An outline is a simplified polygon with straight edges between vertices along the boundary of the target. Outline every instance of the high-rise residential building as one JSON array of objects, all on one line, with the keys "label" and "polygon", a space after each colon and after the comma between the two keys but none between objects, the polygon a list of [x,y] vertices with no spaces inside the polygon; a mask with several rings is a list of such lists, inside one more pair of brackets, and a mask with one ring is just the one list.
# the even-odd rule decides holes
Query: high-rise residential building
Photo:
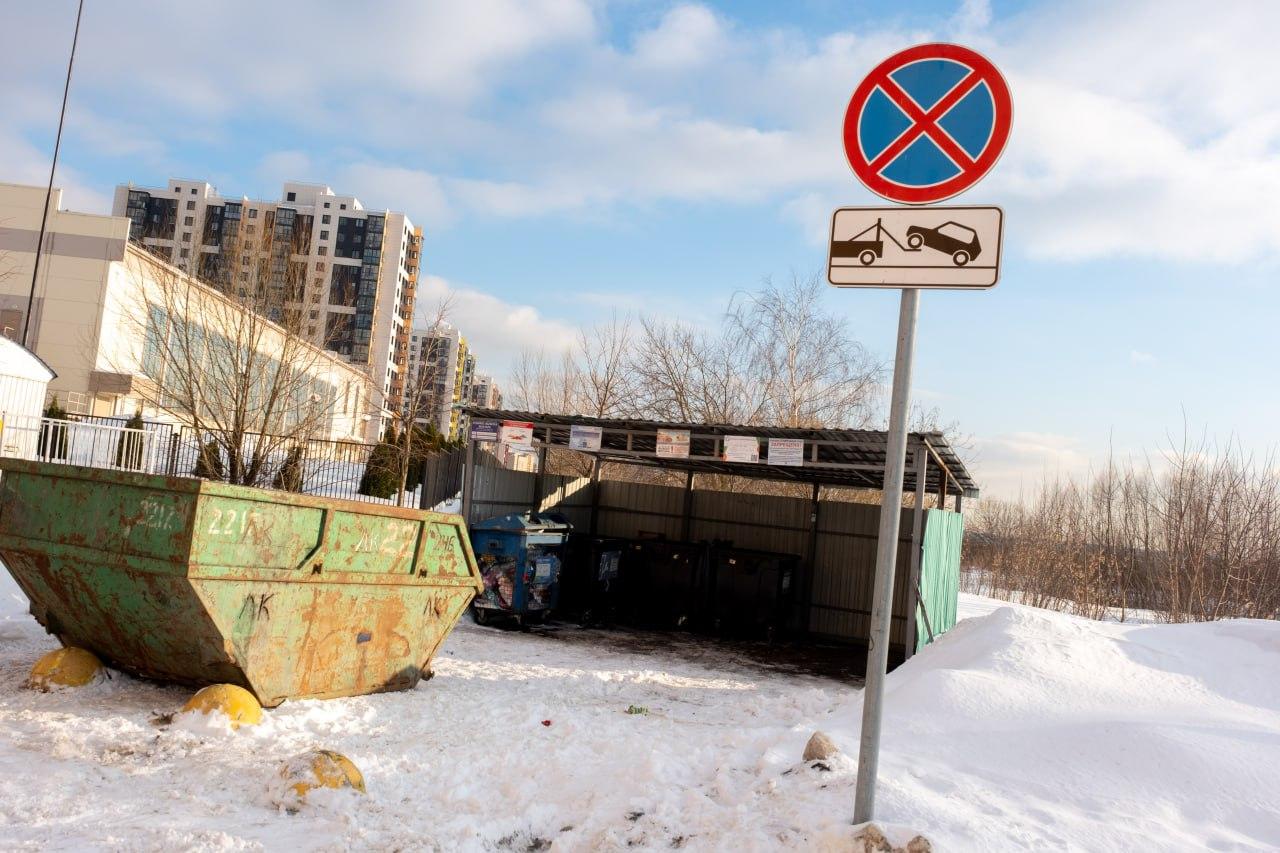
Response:
[{"label": "high-rise residential building", "polygon": [[[129,218],[129,238],[177,266],[225,290],[249,279],[243,268],[267,259],[271,266],[270,298],[264,302],[269,318],[282,321],[315,344],[336,353],[368,373],[379,393],[378,407],[392,412],[402,405],[408,368],[409,336],[421,256],[422,234],[402,212],[366,210],[355,196],[336,195],[327,185],[285,182],[280,201],[262,201],[222,196],[205,181],[172,179],[162,188],[121,185],[116,188],[112,213]],[[374,419],[372,435],[380,428],[379,418]]]},{"label": "high-rise residential building", "polygon": [[473,388],[476,376],[476,356],[459,330],[447,323],[441,322],[432,327],[411,330],[407,374],[409,391],[405,394],[404,412],[413,414],[417,421],[433,423],[441,433],[451,438],[462,434],[467,428],[466,417],[458,408],[472,403],[474,394]]},{"label": "high-rise residential building", "polygon": [[477,406],[499,410],[502,406],[502,397],[499,387],[492,376],[484,374],[478,374],[475,378],[472,385],[471,403]]},{"label": "high-rise residential building", "polygon": [[[273,323],[258,323],[238,341],[234,331],[247,329],[236,318],[253,316],[237,301],[153,256],[129,237],[133,223],[127,217],[62,211],[61,190],[54,188],[45,217],[45,186],[0,184],[0,254],[7,275],[0,275],[0,333],[20,341],[27,330],[27,344],[55,373],[47,392],[74,415],[128,417],[140,412],[147,418],[188,424],[190,408],[165,390],[174,387],[173,372],[181,370],[219,375],[214,363],[226,347],[201,346],[201,364],[176,366],[174,353],[159,343],[177,327],[194,328],[192,339],[244,342],[267,364],[286,349],[287,329]],[[306,375],[311,393],[285,404],[284,409],[319,406],[324,415],[313,437],[347,441],[366,440],[370,418],[367,401],[378,392],[366,371],[311,343],[293,345],[291,368]],[[42,219],[46,228],[34,293],[31,288]]]}]

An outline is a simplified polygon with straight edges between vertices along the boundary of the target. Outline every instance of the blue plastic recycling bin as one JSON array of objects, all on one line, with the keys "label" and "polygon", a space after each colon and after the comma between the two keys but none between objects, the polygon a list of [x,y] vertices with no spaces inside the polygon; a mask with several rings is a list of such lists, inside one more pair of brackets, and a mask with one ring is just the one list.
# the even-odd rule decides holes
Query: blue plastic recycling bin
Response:
[{"label": "blue plastic recycling bin", "polygon": [[571,525],[562,515],[524,513],[495,517],[473,524],[470,529],[471,541],[484,583],[484,590],[472,603],[474,617],[480,625],[499,618],[513,618],[522,625],[544,621],[557,604],[560,573]]}]

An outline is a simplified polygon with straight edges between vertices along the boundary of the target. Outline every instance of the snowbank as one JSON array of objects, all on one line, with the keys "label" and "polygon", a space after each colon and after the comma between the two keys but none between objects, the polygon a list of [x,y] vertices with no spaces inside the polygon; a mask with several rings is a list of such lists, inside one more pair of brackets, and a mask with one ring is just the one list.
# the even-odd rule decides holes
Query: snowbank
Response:
[{"label": "snowbank", "polygon": [[[450,639],[431,680],[411,692],[333,701],[288,703],[240,733],[151,723],[154,716],[178,708],[189,692],[122,677],[79,693],[37,694],[19,688],[32,662],[54,644],[25,613],[25,601],[0,572],[0,845],[88,849],[341,849],[345,848],[552,849],[849,849],[860,697],[856,689],[829,681],[762,670],[726,654],[688,662],[663,653],[462,626]],[[924,829],[939,850],[1103,850],[1270,849],[1280,844],[1275,792],[1280,786],[1280,625],[1252,621],[1180,626],[1104,625],[1020,607],[998,606],[985,616],[970,618],[890,677],[879,811],[885,821]],[[370,796],[326,792],[296,816],[277,808],[271,793],[279,763],[311,747],[337,748],[364,771]],[[799,762],[812,730],[825,730],[846,753],[821,770]]]}]

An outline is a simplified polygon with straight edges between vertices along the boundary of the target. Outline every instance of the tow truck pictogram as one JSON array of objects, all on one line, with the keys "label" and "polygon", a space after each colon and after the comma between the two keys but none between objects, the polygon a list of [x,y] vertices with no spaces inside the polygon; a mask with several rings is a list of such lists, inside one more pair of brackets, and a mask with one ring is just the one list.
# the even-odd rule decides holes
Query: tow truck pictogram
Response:
[{"label": "tow truck pictogram", "polygon": [[950,255],[955,266],[964,266],[980,254],[981,249],[976,232],[972,229],[951,220],[935,228],[913,225],[908,228],[906,245],[896,239],[883,225],[881,218],[877,218],[875,223],[847,240],[832,240],[831,258],[855,258],[864,266],[870,266],[883,257],[886,238],[905,253],[920,252],[925,247]]}]

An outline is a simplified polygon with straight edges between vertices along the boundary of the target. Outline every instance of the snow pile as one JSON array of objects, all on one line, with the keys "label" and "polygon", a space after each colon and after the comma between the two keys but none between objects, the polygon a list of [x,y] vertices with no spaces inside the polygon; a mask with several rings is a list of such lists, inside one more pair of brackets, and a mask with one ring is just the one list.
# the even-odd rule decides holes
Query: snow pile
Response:
[{"label": "snow pile", "polygon": [[[490,849],[849,849],[861,696],[851,685],[754,667],[726,652],[683,661],[672,652],[637,649],[613,635],[565,631],[547,637],[460,626],[437,659],[435,678],[406,693],[284,705],[240,732],[156,724],[156,717],[182,706],[190,691],[121,677],[81,691],[43,695],[19,688],[32,662],[54,644],[25,613],[25,603],[5,575],[0,586],[0,846],[93,849],[372,849],[403,848]],[[939,850],[1255,850],[1280,846],[1275,792],[1280,784],[1280,624],[1249,622],[1180,626],[1110,625],[1018,607],[1001,607],[965,621],[890,678],[878,813],[888,824],[919,828]],[[327,790],[295,815],[276,806],[272,793],[281,763],[312,748],[338,749],[364,772],[369,795]],[[814,730],[826,732],[842,753],[808,765],[799,758]]]}]

